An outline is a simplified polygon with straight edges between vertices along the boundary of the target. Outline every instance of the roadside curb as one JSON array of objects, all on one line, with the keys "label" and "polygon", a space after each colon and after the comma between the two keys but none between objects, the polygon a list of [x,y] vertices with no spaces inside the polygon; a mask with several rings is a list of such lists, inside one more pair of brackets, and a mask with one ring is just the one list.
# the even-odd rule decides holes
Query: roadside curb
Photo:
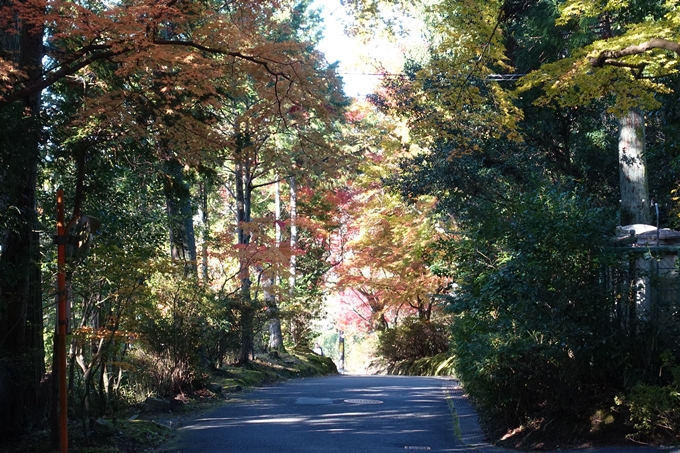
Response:
[{"label": "roadside curb", "polygon": [[444,388],[451,410],[453,419],[455,436],[465,447],[486,453],[496,453],[507,452],[507,450],[499,447],[495,447],[487,441],[484,433],[479,423],[478,416],[475,410],[471,405],[460,384],[456,379],[452,379],[445,384]]},{"label": "roadside curb", "polygon": [[[455,436],[464,448],[474,450],[480,453],[504,453],[515,452],[515,450],[495,446],[488,442],[480,425],[476,411],[472,406],[458,380],[451,378],[443,386],[452,414],[453,419]],[[680,447],[662,447],[658,448],[647,446],[623,447],[590,447],[559,450],[553,453],[680,453]]]}]

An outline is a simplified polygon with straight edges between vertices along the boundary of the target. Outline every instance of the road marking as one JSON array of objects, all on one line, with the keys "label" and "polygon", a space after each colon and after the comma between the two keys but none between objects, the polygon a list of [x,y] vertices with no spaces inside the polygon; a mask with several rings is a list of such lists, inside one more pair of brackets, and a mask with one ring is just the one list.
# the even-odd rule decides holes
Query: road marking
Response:
[{"label": "road marking", "polygon": [[345,399],[344,401],[345,403],[356,404],[383,404],[383,401],[379,400],[361,399]]}]

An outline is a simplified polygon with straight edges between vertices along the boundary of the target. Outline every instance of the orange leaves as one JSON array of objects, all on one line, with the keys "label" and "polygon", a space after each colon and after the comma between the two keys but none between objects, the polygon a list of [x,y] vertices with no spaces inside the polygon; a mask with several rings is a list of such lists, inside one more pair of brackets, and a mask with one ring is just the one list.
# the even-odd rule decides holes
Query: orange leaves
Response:
[{"label": "orange leaves", "polygon": [[[116,73],[121,78],[142,72],[172,73],[180,78],[180,83],[191,90],[197,99],[206,95],[215,95],[216,82],[225,77],[248,77],[263,89],[273,93],[279,104],[286,98],[302,94],[299,88],[307,85],[307,74],[314,69],[302,46],[291,42],[272,42],[266,35],[278,26],[273,17],[276,2],[242,1],[230,2],[230,10],[214,9],[207,3],[167,1],[159,2],[140,0],[105,3],[93,2],[83,3],[61,0],[52,0],[47,4],[42,0],[25,0],[0,8],[0,17],[6,30],[11,30],[21,24],[42,27],[49,25],[49,48],[53,61],[39,86],[16,86],[3,85],[3,98],[0,107],[53,83],[97,61],[114,59],[118,66]],[[5,80],[10,72],[5,64],[0,69],[0,80]]]},{"label": "orange leaves", "polygon": [[20,79],[26,77],[26,74],[22,71],[18,69],[17,65],[9,61],[0,58],[0,100],[1,98],[1,93],[9,91],[15,82]]},{"label": "orange leaves", "polygon": [[[249,238],[248,242],[244,244],[237,243],[232,227],[215,234],[214,246],[210,249],[210,255],[221,262],[224,267],[238,268],[233,276],[242,278],[249,273],[251,268],[273,268],[278,270],[280,274],[286,275],[288,271],[288,265],[291,256],[302,254],[299,250],[292,249],[288,243],[277,244],[274,235],[276,222],[270,217],[254,218],[251,222],[241,222],[239,226]],[[284,226],[287,222],[280,222]]]},{"label": "orange leaves", "polygon": [[391,193],[379,183],[381,175],[389,172],[393,156],[378,155],[373,159],[367,159],[363,167],[365,180],[357,181],[356,192],[348,210],[352,218],[349,228],[353,235],[347,246],[348,251],[342,264],[337,270],[339,274],[338,287],[361,292],[363,301],[373,300],[374,305],[383,307],[380,312],[385,313],[389,310],[402,310],[409,312],[436,293],[444,282],[430,272],[427,259],[428,249],[438,238],[430,216],[435,200],[423,199],[407,203],[397,194]]},{"label": "orange leaves", "polygon": [[124,342],[133,342],[138,338],[138,334],[131,332],[108,328],[109,327],[102,327],[96,328],[85,326],[73,330],[73,337],[77,345],[81,346],[87,343],[102,340],[108,340],[113,339]]},{"label": "orange leaves", "polygon": [[45,23],[43,18],[49,4],[44,0],[22,0],[24,1],[5,4],[0,7],[0,25],[5,33],[18,33],[22,27],[36,28],[43,27]]}]

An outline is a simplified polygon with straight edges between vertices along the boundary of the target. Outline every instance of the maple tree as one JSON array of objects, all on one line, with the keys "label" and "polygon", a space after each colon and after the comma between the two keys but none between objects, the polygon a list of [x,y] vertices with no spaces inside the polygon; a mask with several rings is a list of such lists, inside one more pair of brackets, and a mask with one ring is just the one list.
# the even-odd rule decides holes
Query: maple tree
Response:
[{"label": "maple tree", "polygon": [[359,167],[360,175],[352,180],[352,199],[344,209],[352,213],[348,229],[350,236],[342,263],[337,270],[339,277],[336,285],[342,290],[340,301],[350,311],[343,322],[351,324],[363,323],[368,331],[383,330],[397,326],[401,317],[414,316],[423,321],[429,320],[436,305],[435,296],[446,288],[447,280],[432,273],[428,256],[430,247],[437,239],[432,215],[433,199],[403,200],[400,195],[389,191],[381,182],[397,169],[396,162],[411,152],[418,152],[416,147],[409,143],[405,127],[372,110],[369,105],[359,105],[350,113],[356,122],[356,127],[367,129],[362,137],[366,144],[363,164]]},{"label": "maple tree", "polygon": [[[328,85],[320,82],[316,84],[316,97],[291,106],[285,116],[280,115],[279,105],[262,98],[251,96],[236,98],[226,106],[221,124],[225,125],[225,131],[231,138],[227,140],[231,166],[229,170],[230,192],[236,203],[236,219],[238,231],[236,245],[240,251],[239,268],[244,311],[241,319],[246,320],[253,316],[250,288],[250,270],[253,265],[251,248],[256,250],[264,244],[252,243],[249,224],[254,220],[252,216],[253,190],[276,183],[282,178],[276,175],[287,174],[292,188],[298,176],[307,173],[331,173],[342,167],[341,163],[345,157],[339,143],[328,140],[333,134],[333,124],[341,111],[345,100],[333,90],[334,77],[328,72]],[[240,360],[245,363],[253,351],[252,328],[249,323],[242,327],[245,336],[242,341],[243,349]],[[290,249],[296,249],[294,242],[296,223],[294,211],[290,221],[291,237]],[[259,263],[267,269],[274,263]],[[294,261],[295,253],[291,253],[288,258]],[[295,270],[290,268],[290,275],[295,276]]]},{"label": "maple tree", "polygon": [[553,62],[548,62],[535,71],[522,78],[519,86],[522,91],[537,85],[543,86],[544,94],[537,102],[546,105],[554,101],[561,105],[586,105],[595,100],[605,98],[612,99],[611,111],[623,116],[631,107],[652,110],[660,106],[656,93],[668,93],[670,88],[665,82],[665,78],[677,73],[680,36],[676,30],[680,18],[674,1],[637,1],[589,3],[575,0],[566,2],[560,6],[556,24],[564,26],[580,22],[590,25],[590,35],[585,45],[571,48],[568,55]]},{"label": "maple tree", "polygon": [[[445,280],[433,275],[429,268],[427,260],[428,246],[437,240],[433,225],[427,219],[429,204],[408,205],[398,200],[398,196],[382,193],[361,194],[367,197],[355,205],[354,213],[360,214],[355,217],[357,235],[347,244],[350,250],[340,270],[342,276],[337,284],[341,287],[349,288],[358,294],[371,309],[372,329],[385,329],[396,322],[396,311],[404,314],[415,313],[421,319],[430,320],[434,302],[433,295],[441,292],[446,286]],[[393,312],[393,316],[385,317],[387,311]]]},{"label": "maple tree", "polygon": [[372,97],[377,107],[406,119],[411,127],[411,134],[424,148],[447,139],[451,146],[451,154],[479,150],[483,141],[493,137],[506,136],[512,140],[520,140],[516,132],[517,123],[522,119],[522,112],[513,102],[513,93],[502,86],[502,80],[494,79],[495,74],[512,72],[501,31],[503,16],[502,2],[464,2],[444,1],[429,5],[419,4],[429,35],[427,52],[409,54],[401,76],[385,78],[382,89]]}]

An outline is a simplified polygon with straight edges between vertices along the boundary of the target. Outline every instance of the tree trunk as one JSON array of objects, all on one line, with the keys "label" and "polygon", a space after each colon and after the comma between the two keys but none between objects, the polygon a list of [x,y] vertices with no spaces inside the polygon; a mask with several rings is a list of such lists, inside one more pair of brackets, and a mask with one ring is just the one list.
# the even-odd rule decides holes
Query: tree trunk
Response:
[{"label": "tree trunk", "polygon": [[[40,153],[41,129],[39,121],[40,105],[40,92],[5,108],[0,115],[4,137],[0,138],[0,178],[4,184],[0,191],[0,272],[0,408],[0,437],[23,434],[34,425],[43,422],[45,414],[39,402],[38,393],[41,380],[45,372],[44,357],[39,237],[35,206],[37,174]],[[21,24],[19,33],[13,34],[0,30],[0,55],[13,59],[28,76],[29,80],[39,81],[42,68],[43,46],[43,29]],[[0,5],[12,4],[0,0]]]},{"label": "tree trunk", "polygon": [[[278,305],[276,299],[276,295],[271,291],[271,287],[275,286],[280,278],[280,275],[266,275],[263,284],[264,299],[270,319],[269,324],[269,349],[285,352]],[[277,174],[277,181],[275,189],[275,243],[277,248],[279,247],[282,239],[281,218],[281,207],[280,184]]]},{"label": "tree trunk", "polygon": [[[291,253],[289,267],[289,296],[291,300],[294,299],[296,292],[296,284],[297,262],[295,252],[298,237],[297,232],[297,189],[295,176],[289,177],[290,193],[290,245]],[[293,342],[298,347],[299,340],[295,322],[291,320],[291,329],[290,329]]]},{"label": "tree trunk", "polygon": [[269,316],[269,350],[285,352],[285,349],[283,345],[283,338],[280,319],[279,318],[279,310],[276,301],[276,294],[271,290],[275,285],[275,276],[264,271],[262,279],[263,296],[267,312]]},{"label": "tree trunk", "polygon": [[640,224],[651,224],[651,217],[645,151],[645,131],[644,116],[639,109],[630,109],[625,116],[620,119],[619,148],[620,182],[621,205],[620,218],[621,225]]},{"label": "tree trunk", "polygon": [[241,319],[241,349],[238,362],[245,365],[252,359],[254,351],[254,311],[252,306],[250,270],[250,263],[245,250],[250,241],[250,235],[244,227],[251,221],[251,205],[252,187],[250,177],[250,168],[246,160],[243,156],[242,150],[238,150],[235,165],[235,187],[237,222],[237,244],[242,246],[239,265],[241,288],[241,307],[240,311]]},{"label": "tree trunk", "polygon": [[169,239],[172,260],[185,262],[187,266],[187,272],[195,271],[197,255],[193,222],[193,210],[191,205],[190,190],[184,178],[182,167],[176,159],[171,159],[164,164],[164,188],[168,217]]},{"label": "tree trunk", "polygon": [[[298,235],[297,232],[297,190],[295,177],[291,176],[289,180],[290,186],[290,244],[291,252],[296,251]],[[292,253],[290,259],[290,264],[289,269],[290,273],[289,282],[290,297],[294,297],[295,293],[296,277],[297,266],[296,255]]]},{"label": "tree trunk", "polygon": [[201,186],[201,198],[202,210],[201,214],[203,227],[202,234],[202,273],[203,285],[207,288],[209,281],[208,256],[208,244],[210,236],[210,229],[208,207],[207,182],[204,182]]},{"label": "tree trunk", "polygon": [[276,247],[278,248],[282,240],[282,230],[281,225],[282,217],[281,194],[281,186],[278,174],[275,189],[275,239]]}]

